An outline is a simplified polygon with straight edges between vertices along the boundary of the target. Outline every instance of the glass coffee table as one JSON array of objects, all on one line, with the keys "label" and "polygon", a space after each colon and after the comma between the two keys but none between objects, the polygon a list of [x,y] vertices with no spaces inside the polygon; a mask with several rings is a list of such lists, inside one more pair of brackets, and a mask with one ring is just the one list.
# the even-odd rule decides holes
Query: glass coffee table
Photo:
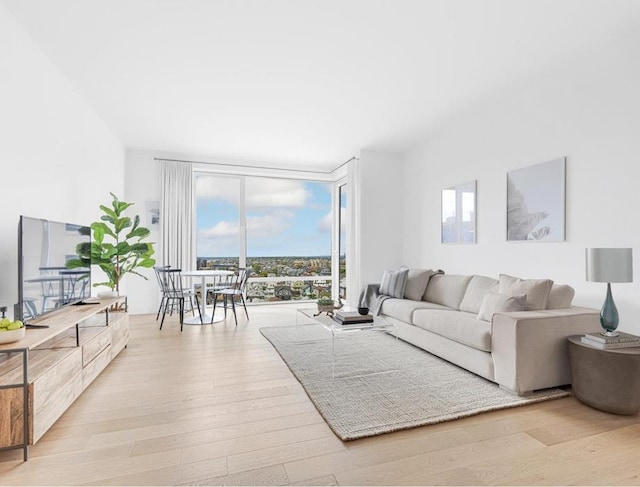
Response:
[{"label": "glass coffee table", "polygon": [[[332,361],[332,377],[335,378],[335,362],[336,355],[335,353],[336,347],[335,343],[336,335],[343,333],[364,332],[376,332],[389,333],[396,326],[391,322],[380,316],[373,316],[373,323],[360,323],[344,325],[336,321],[325,313],[318,314],[317,308],[298,308],[296,314],[296,325],[309,324],[320,324],[331,333]],[[345,308],[344,311],[348,311],[351,309]],[[395,336],[396,342],[399,339]]]}]

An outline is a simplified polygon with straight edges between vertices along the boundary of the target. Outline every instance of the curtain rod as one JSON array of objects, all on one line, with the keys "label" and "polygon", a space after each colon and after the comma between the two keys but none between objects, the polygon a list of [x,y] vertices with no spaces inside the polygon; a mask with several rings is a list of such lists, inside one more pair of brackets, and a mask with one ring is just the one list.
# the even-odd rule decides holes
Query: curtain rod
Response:
[{"label": "curtain rod", "polygon": [[227,166],[252,169],[263,169],[270,170],[272,169],[282,171],[305,173],[311,173],[330,174],[336,171],[352,161],[358,158],[354,156],[342,163],[332,170],[328,171],[306,170],[299,169],[281,168],[239,164],[216,162],[194,161],[190,160],[174,159],[170,158],[154,157],[154,160],[159,161],[164,161],[188,163],[204,164],[222,166]]}]

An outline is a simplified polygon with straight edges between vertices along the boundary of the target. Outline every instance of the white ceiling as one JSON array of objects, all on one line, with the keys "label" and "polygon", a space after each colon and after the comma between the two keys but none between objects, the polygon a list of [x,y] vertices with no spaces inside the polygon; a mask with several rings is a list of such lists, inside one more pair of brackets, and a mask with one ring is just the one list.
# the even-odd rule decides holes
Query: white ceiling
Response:
[{"label": "white ceiling", "polygon": [[366,148],[402,152],[425,140],[429,132],[448,115],[476,99],[597,43],[604,42],[640,23],[640,0],[0,0],[108,125],[126,147],[307,169],[330,170]]}]

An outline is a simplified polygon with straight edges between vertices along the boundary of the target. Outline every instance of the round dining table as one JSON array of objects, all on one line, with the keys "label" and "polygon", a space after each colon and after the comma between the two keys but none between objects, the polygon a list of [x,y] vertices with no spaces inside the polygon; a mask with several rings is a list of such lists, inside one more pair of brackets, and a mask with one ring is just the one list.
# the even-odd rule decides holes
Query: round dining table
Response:
[{"label": "round dining table", "polygon": [[208,324],[224,320],[223,310],[212,319],[212,314],[207,314],[206,297],[206,282],[208,278],[218,278],[233,275],[234,271],[224,270],[218,270],[200,269],[202,270],[182,271],[182,277],[187,277],[200,278],[201,282],[202,298],[200,303],[199,316],[196,316],[184,319],[184,324],[197,325]]}]

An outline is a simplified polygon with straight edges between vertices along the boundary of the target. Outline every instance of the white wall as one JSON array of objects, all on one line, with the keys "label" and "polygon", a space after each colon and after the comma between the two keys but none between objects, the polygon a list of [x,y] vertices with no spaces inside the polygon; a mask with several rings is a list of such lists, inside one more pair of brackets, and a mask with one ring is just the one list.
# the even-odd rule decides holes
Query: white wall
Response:
[{"label": "white wall", "polygon": [[[478,273],[496,277],[501,273],[533,278],[548,277],[557,282],[570,284],[576,288],[575,304],[599,308],[604,300],[605,284],[585,282],[584,248],[589,247],[633,247],[636,260],[633,284],[613,284],[613,293],[621,315],[621,330],[640,334],[640,229],[638,225],[640,202],[640,62],[640,34],[617,38],[608,45],[594,48],[526,81],[506,87],[468,110],[455,115],[437,132],[425,137],[424,144],[407,154],[404,182],[404,262],[410,265],[442,268],[449,273]],[[559,243],[506,243],[506,171],[550,160],[560,156],[567,156],[566,199],[566,241]],[[473,180],[478,179],[478,243],[474,245],[444,245],[440,243],[440,195],[443,188]]]},{"label": "white wall", "polygon": [[[141,224],[151,230],[149,241],[154,243],[155,257],[160,265],[161,253],[159,227],[151,226],[148,216],[147,202],[151,204],[159,204],[160,196],[160,163],[154,160],[155,155],[152,151],[126,150],[126,182],[125,193],[127,201],[135,202],[134,206],[129,209],[130,215],[138,214],[141,219]],[[128,304],[130,313],[135,314],[156,313],[159,305],[159,290],[153,269],[141,269],[138,271],[148,279],[146,280],[137,276],[128,276],[127,285]]]},{"label": "white wall", "polygon": [[362,150],[360,156],[358,178],[360,182],[359,207],[358,205],[359,225],[357,240],[357,250],[359,254],[361,283],[379,283],[384,269],[395,269],[404,263],[402,253],[403,234],[402,230],[403,200],[402,192],[404,168],[401,154],[379,152],[371,150]]},{"label": "white wall", "polygon": [[17,226],[20,214],[59,221],[88,224],[99,216],[99,204],[111,202],[110,191],[121,195],[124,191],[124,148],[88,105],[24,32],[4,6],[0,4],[0,158],[2,166],[0,217],[0,305],[9,306],[11,316],[17,299]]}]

